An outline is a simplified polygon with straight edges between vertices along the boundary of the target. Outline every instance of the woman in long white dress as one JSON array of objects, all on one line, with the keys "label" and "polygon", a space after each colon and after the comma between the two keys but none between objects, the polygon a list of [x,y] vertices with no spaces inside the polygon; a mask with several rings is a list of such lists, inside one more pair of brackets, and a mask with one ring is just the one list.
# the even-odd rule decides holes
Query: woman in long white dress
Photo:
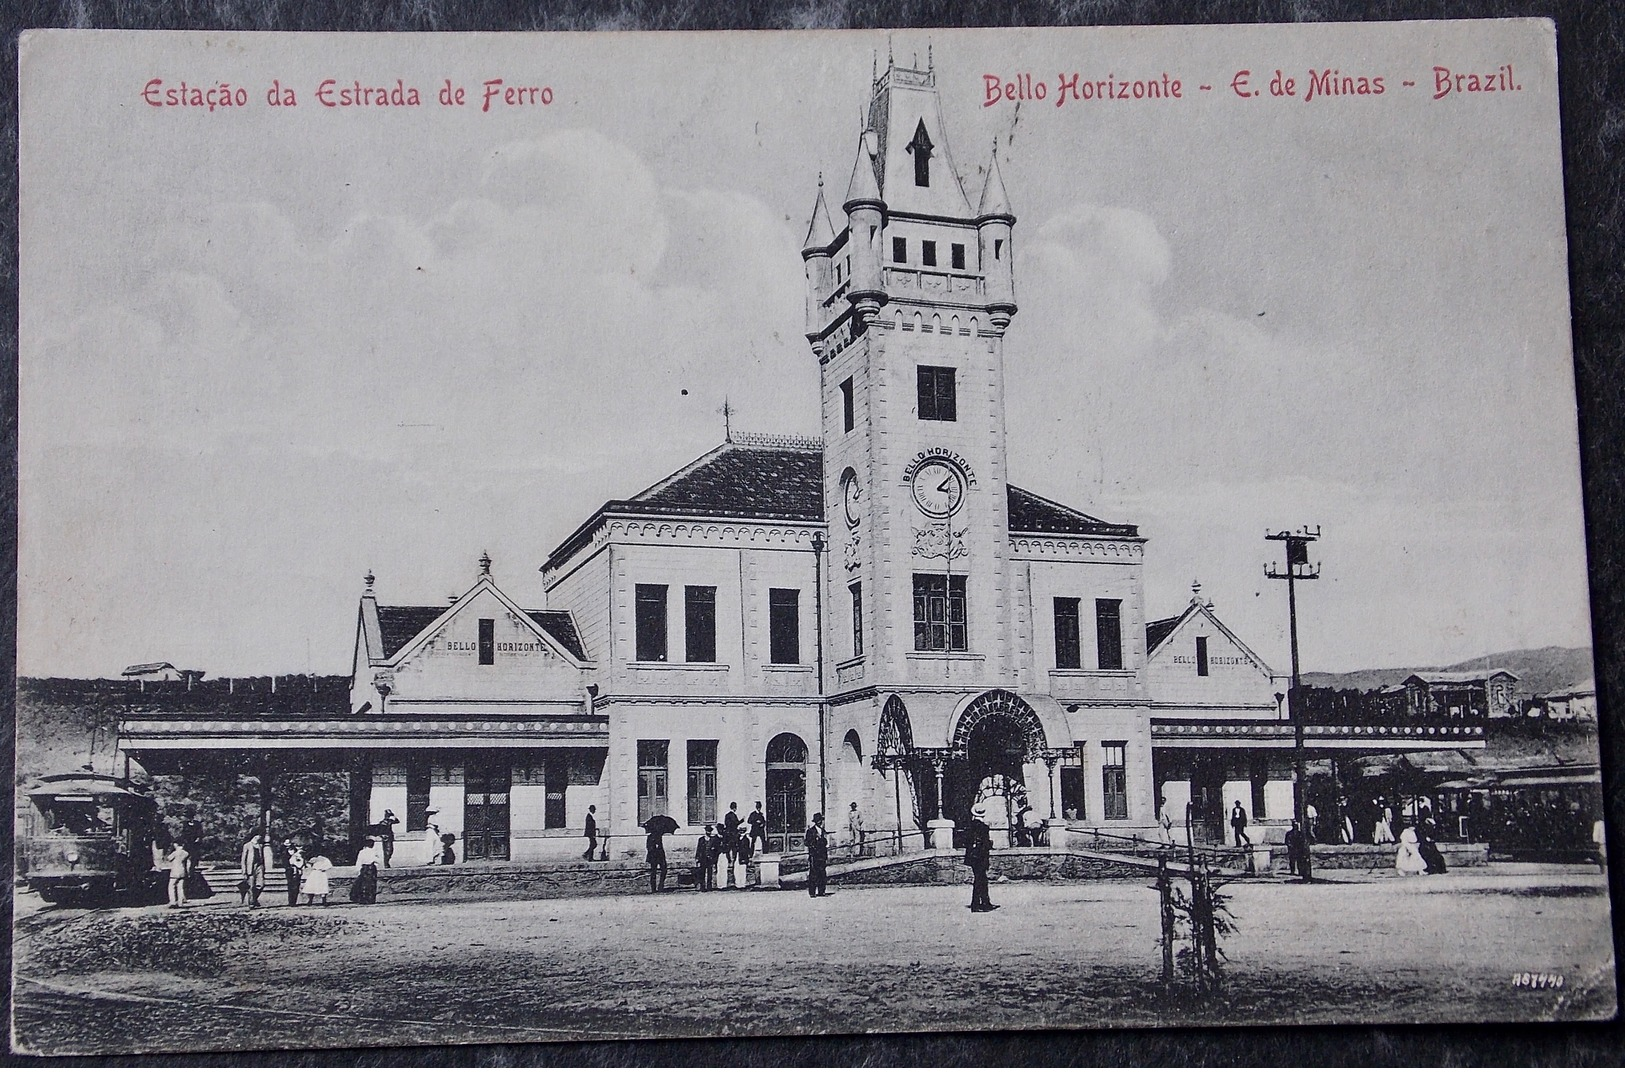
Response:
[{"label": "woman in long white dress", "polygon": [[315,897],[320,896],[323,906],[327,907],[330,888],[328,872],[332,866],[330,859],[321,853],[320,849],[313,847],[307,856],[301,884],[302,891],[307,895],[307,906],[315,904]]},{"label": "woman in long white dress", "polygon": [[434,865],[440,862],[443,851],[441,832],[435,817],[438,813],[438,809],[429,809],[426,813],[426,826],[424,834],[422,864],[427,865]]},{"label": "woman in long white dress", "polygon": [[1395,861],[1395,870],[1402,875],[1419,875],[1427,870],[1426,864],[1420,853],[1418,839],[1415,827],[1407,825],[1400,835],[1398,848]]}]

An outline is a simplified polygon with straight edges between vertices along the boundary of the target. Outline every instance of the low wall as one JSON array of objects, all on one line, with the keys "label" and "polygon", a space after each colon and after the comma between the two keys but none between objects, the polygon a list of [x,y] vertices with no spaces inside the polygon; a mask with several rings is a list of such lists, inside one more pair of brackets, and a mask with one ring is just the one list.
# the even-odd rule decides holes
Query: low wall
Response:
[{"label": "low wall", "polygon": [[[1398,845],[1337,845],[1317,844],[1312,847],[1313,864],[1316,869],[1349,869],[1370,870],[1393,869]],[[1488,845],[1484,843],[1437,843],[1449,868],[1486,866],[1489,861]],[[1285,851],[1277,850],[1276,866],[1278,870],[1285,870]]]},{"label": "low wall", "polygon": [[[1147,869],[1130,864],[1088,856],[1048,850],[1023,850],[995,851],[990,862],[989,875],[992,880],[1063,881],[1089,881],[1144,878]],[[971,883],[972,875],[960,852],[893,861],[883,859],[831,872],[830,883],[837,886],[890,885],[955,885]],[[804,887],[806,878],[804,873],[784,879],[785,886]]]}]

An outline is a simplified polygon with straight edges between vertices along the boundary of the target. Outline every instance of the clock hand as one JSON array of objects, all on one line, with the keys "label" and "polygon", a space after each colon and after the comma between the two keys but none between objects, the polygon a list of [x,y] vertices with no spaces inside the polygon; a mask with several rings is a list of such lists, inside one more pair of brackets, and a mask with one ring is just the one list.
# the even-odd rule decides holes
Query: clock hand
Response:
[{"label": "clock hand", "polygon": [[945,494],[950,494],[950,488],[953,483],[953,477],[945,477],[944,481],[936,489],[941,493]]}]

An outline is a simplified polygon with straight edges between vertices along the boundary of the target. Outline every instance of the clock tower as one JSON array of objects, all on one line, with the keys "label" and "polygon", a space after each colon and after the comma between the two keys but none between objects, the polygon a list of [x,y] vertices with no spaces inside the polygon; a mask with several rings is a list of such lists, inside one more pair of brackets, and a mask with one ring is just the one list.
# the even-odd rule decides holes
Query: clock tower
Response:
[{"label": "clock tower", "polygon": [[872,750],[882,705],[894,694],[908,703],[918,732],[922,718],[963,696],[991,689],[1016,689],[1021,675],[1017,594],[1011,584],[1002,362],[1004,333],[1014,313],[1012,230],[1014,223],[995,155],[989,156],[978,201],[971,202],[951,151],[930,63],[923,71],[890,65],[875,83],[846,191],[833,208],[821,181],[803,254],[807,281],[807,337],[821,367],[824,489],[830,548],[824,576],[824,652],[833,669],[826,683],[834,739],[851,723]]}]

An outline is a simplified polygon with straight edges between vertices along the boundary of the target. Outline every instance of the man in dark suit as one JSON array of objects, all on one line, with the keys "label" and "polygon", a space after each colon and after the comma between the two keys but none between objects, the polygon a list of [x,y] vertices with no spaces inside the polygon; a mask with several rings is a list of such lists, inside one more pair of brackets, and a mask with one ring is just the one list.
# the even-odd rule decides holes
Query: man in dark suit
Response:
[{"label": "man in dark suit", "polygon": [[817,897],[826,895],[828,850],[828,838],[823,826],[824,818],[821,812],[813,815],[813,824],[806,830],[805,841],[809,859],[808,891],[810,896]]},{"label": "man in dark suit", "polygon": [[766,819],[761,802],[756,802],[755,808],[747,818],[747,823],[749,830],[749,836],[754,844],[760,842],[760,851],[766,852],[765,834],[766,824]]},{"label": "man in dark suit", "polygon": [[584,832],[589,844],[583,855],[583,859],[589,861],[593,860],[596,854],[598,838],[597,833],[597,824],[595,814],[595,805],[590,805],[585,819]]},{"label": "man in dark suit", "polygon": [[739,852],[740,830],[742,822],[737,813],[737,802],[731,802],[722,824],[722,840],[723,852],[726,856],[728,871],[725,885],[731,887],[735,885],[735,867]]},{"label": "man in dark suit", "polygon": [[979,803],[972,808],[972,818],[966,830],[965,841],[965,860],[973,874],[973,893],[970,908],[971,912],[984,912],[996,910],[999,906],[992,904],[988,893],[988,873],[992,845],[991,832],[985,821],[986,809],[984,804]]},{"label": "man in dark suit", "polygon": [[715,889],[716,851],[716,839],[713,824],[706,824],[704,832],[697,841],[695,855],[697,871],[697,888],[702,891]]},{"label": "man in dark suit", "polygon": [[1232,826],[1235,846],[1241,848],[1246,840],[1245,828],[1248,824],[1248,816],[1240,801],[1236,800],[1230,814],[1230,825]]}]

